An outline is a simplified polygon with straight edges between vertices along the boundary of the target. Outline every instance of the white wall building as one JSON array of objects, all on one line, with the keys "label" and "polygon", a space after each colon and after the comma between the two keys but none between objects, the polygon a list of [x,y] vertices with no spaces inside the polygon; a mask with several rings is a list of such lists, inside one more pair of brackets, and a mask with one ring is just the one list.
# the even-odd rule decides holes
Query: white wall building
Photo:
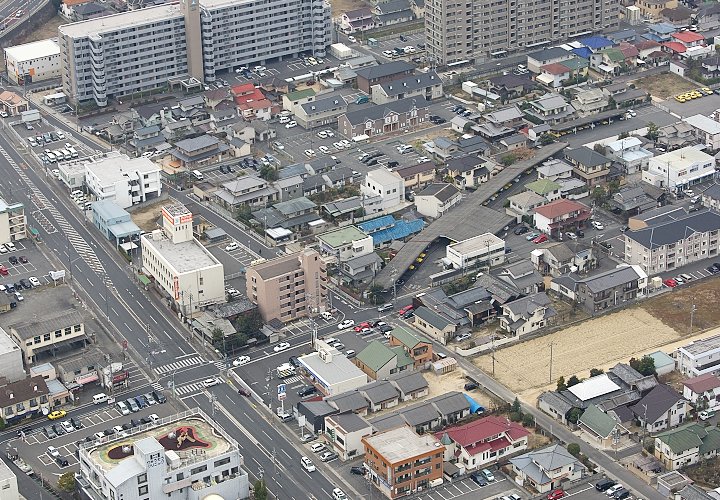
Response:
[{"label": "white wall building", "polygon": [[695,137],[712,150],[716,150],[720,149],[720,122],[701,114],[697,114],[683,119],[683,121],[689,124],[693,129]]},{"label": "white wall building", "polygon": [[[26,378],[26,374],[23,366],[23,354],[18,345],[14,342],[9,333],[0,326],[0,377],[5,378],[7,382],[14,382]],[[2,494],[0,494],[0,500],[3,499]]]},{"label": "white wall building", "polygon": [[372,426],[364,419],[353,412],[343,413],[344,414],[333,415],[325,417],[325,436],[329,443],[332,450],[339,454],[340,460],[348,460],[363,454],[364,447],[361,441],[363,437],[368,436],[372,434]]},{"label": "white wall building", "polygon": [[606,147],[606,156],[617,161],[623,165],[626,174],[632,174],[640,171],[647,167],[649,160],[653,157],[653,153],[642,147],[642,141],[636,137],[627,137],[609,143]]},{"label": "white wall building", "polygon": [[337,228],[318,235],[316,237],[320,245],[321,254],[334,256],[340,262],[345,262],[351,259],[368,255],[374,252],[374,248],[372,236],[366,234],[354,226],[345,226],[347,227]]},{"label": "white wall building", "polygon": [[0,461],[0,500],[20,500],[20,496],[16,476],[4,461]]},{"label": "white wall building", "polygon": [[691,146],[688,146],[677,150],[662,154],[650,159],[647,170],[642,172],[642,180],[656,187],[682,190],[704,181],[713,176],[715,172],[715,158]]},{"label": "white wall building", "polygon": [[405,191],[404,188],[404,179],[394,172],[391,172],[384,168],[378,168],[367,173],[365,178],[361,186],[361,193],[368,197],[372,197],[380,195],[382,198],[382,203],[373,207],[371,212],[366,208],[366,212],[370,213],[374,213],[388,210],[398,206],[403,200]]},{"label": "white wall building", "polygon": [[60,47],[55,39],[47,39],[5,48],[5,62],[8,79],[20,85],[27,83],[36,82],[61,77]]},{"label": "white wall building", "polygon": [[678,348],[674,355],[677,361],[677,370],[686,376],[695,377],[709,373],[720,375],[720,335],[715,336],[694,341],[685,346]]},{"label": "white wall building", "polygon": [[300,363],[314,382],[319,386],[322,393],[327,396],[332,396],[356,389],[368,383],[368,376],[342,353],[319,340],[317,351],[298,358]]},{"label": "white wall building", "polygon": [[26,217],[24,211],[24,205],[19,203],[8,204],[0,197],[0,244],[12,242],[26,238]]},{"label": "white wall building", "polygon": [[[244,460],[237,442],[200,409],[196,408],[164,418],[148,425],[144,425],[88,443],[84,442],[79,448],[80,468],[79,486],[92,499],[108,499],[139,500],[164,498],[171,500],[200,500],[212,498],[244,499],[249,497],[249,484],[248,475],[242,468]],[[109,458],[110,452],[118,453],[117,448],[124,446],[123,442],[132,444],[132,450],[125,458]],[[188,443],[192,443],[189,447],[177,450]]]},{"label": "white wall building", "polygon": [[490,233],[485,233],[478,236],[446,246],[446,257],[455,269],[469,268],[479,263],[485,265],[489,264],[495,266],[504,262],[505,258],[505,241],[502,239]]},{"label": "white wall building", "polygon": [[162,206],[163,228],[141,236],[143,267],[143,271],[154,277],[157,285],[167,293],[175,302],[184,315],[190,316],[196,311],[209,305],[224,302],[225,298],[223,265],[198,241],[193,237],[192,226],[193,215],[185,206],[179,205]]},{"label": "white wall building", "polygon": [[161,193],[162,186],[159,166],[146,157],[130,158],[125,155],[116,152],[113,154],[108,153],[105,157],[98,158],[85,163],[85,182],[88,188],[98,200],[111,200],[124,209],[136,204],[158,197]]}]

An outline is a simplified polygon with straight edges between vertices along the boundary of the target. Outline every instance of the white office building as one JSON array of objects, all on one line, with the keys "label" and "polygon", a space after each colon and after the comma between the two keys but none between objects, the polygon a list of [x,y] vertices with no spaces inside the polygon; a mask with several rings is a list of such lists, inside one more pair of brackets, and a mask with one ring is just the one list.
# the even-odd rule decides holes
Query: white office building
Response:
[{"label": "white office building", "polygon": [[243,471],[244,460],[237,442],[200,409],[196,408],[90,442],[83,442],[79,448],[80,473],[77,479],[78,485],[91,500],[148,500],[152,499],[185,500],[203,500],[214,498],[239,500],[249,498],[249,481],[247,472]]},{"label": "white office building", "polygon": [[8,204],[0,197],[0,244],[8,243],[20,240],[26,238],[26,217],[24,211],[24,205],[21,203],[16,203]]},{"label": "white office building", "polygon": [[677,370],[685,376],[690,377],[696,377],[710,373],[716,375],[720,374],[720,334],[715,336],[690,342],[688,345],[678,348],[674,355],[676,360]]},{"label": "white office building", "polygon": [[210,305],[225,302],[224,267],[193,235],[192,228],[193,214],[183,205],[178,204],[162,207],[162,215],[163,227],[141,236],[143,267],[143,271],[149,275],[153,276],[158,287],[164,291],[176,304],[177,308],[183,315],[191,317],[193,313]]},{"label": "white office building", "polygon": [[136,204],[156,198],[161,194],[162,185],[160,171],[160,167],[149,159],[144,157],[132,158],[117,152],[113,152],[101,157],[97,157],[85,163],[85,185],[98,201],[111,200],[124,209]]},{"label": "white office building", "polygon": [[403,201],[405,192],[404,187],[404,180],[399,174],[390,171],[384,168],[378,168],[367,173],[365,178],[361,186],[361,193],[367,197],[374,197],[379,195],[382,199],[381,203],[374,205],[372,208],[366,207],[366,213],[374,213],[387,211],[400,205]]},{"label": "white office building", "polygon": [[20,85],[61,77],[60,48],[56,39],[46,39],[25,44],[4,48],[7,75],[10,80]]},{"label": "white office building", "polygon": [[297,57],[303,51],[324,57],[326,48],[331,42],[330,5],[322,0],[271,0],[263,2],[256,0],[192,0],[129,11],[58,27],[64,93],[72,100],[82,102],[94,101],[98,106],[106,106],[110,100],[175,84],[188,88],[200,85],[202,81],[215,81],[221,74],[241,67]]},{"label": "white office building", "polygon": [[715,161],[714,157],[691,146],[659,155],[649,160],[648,169],[642,172],[642,180],[654,186],[674,190],[683,190],[712,177],[715,172]]},{"label": "white office building", "polygon": [[14,473],[4,461],[0,461],[0,500],[19,500],[21,499],[18,487],[16,475]]},{"label": "white office building", "polygon": [[455,269],[466,269],[474,266],[478,264],[494,266],[503,263],[505,259],[505,241],[502,239],[490,233],[486,233],[446,246],[446,257]]}]

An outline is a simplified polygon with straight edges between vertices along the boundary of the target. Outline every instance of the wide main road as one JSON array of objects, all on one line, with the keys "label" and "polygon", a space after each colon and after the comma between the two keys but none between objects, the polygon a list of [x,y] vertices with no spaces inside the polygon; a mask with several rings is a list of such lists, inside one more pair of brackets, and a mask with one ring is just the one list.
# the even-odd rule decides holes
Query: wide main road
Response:
[{"label": "wide main road", "polygon": [[[38,175],[12,146],[4,135],[0,135],[0,176],[8,181],[3,183],[4,194],[14,201],[25,204],[28,224],[39,229],[41,240],[71,272],[73,284],[80,286],[100,316],[107,315],[111,335],[119,343],[125,339],[139,357],[138,362],[150,375],[151,380],[157,380],[156,369],[190,357],[203,358],[186,339],[187,334],[180,325],[167,318],[153,303],[113,258],[93,227],[87,225],[79,211],[69,205],[68,200],[60,199],[46,182],[43,175]],[[233,409],[240,408],[244,415],[254,415],[254,418],[240,418],[251,435],[266,439],[263,447],[253,446],[244,448],[246,463],[256,461],[267,464],[267,451],[276,448],[276,458],[281,465],[297,452],[288,441],[271,423],[260,417],[251,403],[232,391],[231,395],[225,393],[226,399],[235,400]],[[299,498],[324,498],[317,491],[331,492],[334,486],[319,470],[310,478],[299,469],[285,468],[281,466],[283,485],[296,485]],[[211,361],[201,359],[195,376],[206,378],[217,375],[218,369]],[[241,443],[247,441],[247,435],[235,425],[225,427]],[[276,492],[275,482],[268,477],[271,492]]]}]

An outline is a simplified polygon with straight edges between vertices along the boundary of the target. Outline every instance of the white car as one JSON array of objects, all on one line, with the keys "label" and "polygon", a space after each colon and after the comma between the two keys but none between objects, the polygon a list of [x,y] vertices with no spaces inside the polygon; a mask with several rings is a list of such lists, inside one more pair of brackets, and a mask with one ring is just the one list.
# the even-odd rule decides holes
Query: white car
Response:
[{"label": "white car", "polygon": [[318,453],[322,451],[326,448],[324,444],[320,443],[316,443],[312,445],[311,446],[310,448],[313,453]]},{"label": "white car", "polygon": [[391,58],[394,56],[394,52],[389,50],[386,50],[381,53],[386,57]]},{"label": "white car", "polygon": [[229,244],[225,247],[225,249],[227,252],[239,249],[239,246],[237,242],[233,242]]},{"label": "white car", "polygon": [[457,335],[455,339],[455,340],[459,342],[469,339],[471,336],[471,335],[467,333],[462,333],[464,334]]},{"label": "white car", "polygon": [[338,324],[338,328],[339,330],[343,330],[354,326],[355,322],[351,319],[347,319]]},{"label": "white car", "polygon": [[208,378],[203,381],[204,388],[205,387],[211,387],[219,384],[220,382],[218,378]]},{"label": "white car", "polygon": [[330,153],[330,151],[328,147],[324,146],[319,146],[318,149],[321,153],[328,154]]},{"label": "white car", "polygon": [[328,137],[326,131],[320,131],[316,134],[319,138],[324,139]]},{"label": "white car", "polygon": [[59,179],[60,177],[60,173],[59,169],[53,169],[52,171],[52,175],[57,178]]},{"label": "white car", "polygon": [[339,150],[342,150],[346,147],[340,142],[334,142],[332,146]]},{"label": "white car", "polygon": [[348,35],[348,41],[352,43],[356,43],[357,41],[357,40],[354,36],[350,35],[349,37]]},{"label": "white car", "polygon": [[315,151],[311,149],[308,149],[304,151],[304,154],[309,157],[315,156]]},{"label": "white car", "polygon": [[329,137],[334,137],[335,133],[331,130],[328,129],[324,131],[328,138]]},{"label": "white car", "polygon": [[306,61],[308,64],[313,65],[317,65],[318,63],[318,61],[313,57],[308,57]]},{"label": "white car", "polygon": [[297,126],[297,122],[293,120],[289,122],[284,126],[288,129],[293,128]]},{"label": "white car", "polygon": [[285,148],[283,144],[277,141],[273,143],[274,147],[278,150],[284,150]]},{"label": "white car", "polygon": [[15,292],[16,299],[19,301],[23,301],[24,299],[24,298],[20,292]]},{"label": "white car", "polygon": [[604,225],[601,223],[597,221],[592,221],[592,226],[597,230],[604,230]]},{"label": "white car", "polygon": [[52,458],[56,458],[60,456],[60,454],[58,450],[53,446],[48,446],[47,449],[47,455],[51,457]]},{"label": "white car", "polygon": [[277,353],[285,350],[291,348],[290,344],[286,342],[282,342],[273,347],[273,351]]},{"label": "white car", "polygon": [[249,356],[241,356],[239,357],[232,362],[233,366],[241,366],[246,364],[250,362],[250,360],[251,360]]},{"label": "white car", "polygon": [[37,277],[31,277],[28,279],[34,288],[35,287],[40,286],[41,284]]},{"label": "white car", "polygon": [[348,497],[346,495],[340,488],[335,488],[334,490],[333,488],[332,496],[334,500],[347,500]]},{"label": "white car", "polygon": [[417,159],[417,163],[420,164],[422,163],[431,161],[430,158],[424,156]]},{"label": "white car", "polygon": [[352,145],[350,141],[346,139],[344,139],[340,141],[346,149],[351,147]]}]

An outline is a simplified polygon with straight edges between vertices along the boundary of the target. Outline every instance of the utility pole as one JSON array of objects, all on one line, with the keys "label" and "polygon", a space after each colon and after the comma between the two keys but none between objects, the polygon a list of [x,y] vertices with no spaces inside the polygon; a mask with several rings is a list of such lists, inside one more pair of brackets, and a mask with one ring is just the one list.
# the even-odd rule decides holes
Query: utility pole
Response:
[{"label": "utility pole", "polygon": [[554,342],[550,342],[550,363],[549,378],[549,382],[552,383],[553,379],[553,373],[552,375],[553,367],[553,348]]},{"label": "utility pole", "polygon": [[694,314],[695,313],[697,309],[695,304],[693,303],[691,307],[690,314],[690,334],[691,336],[693,332],[693,328]]},{"label": "utility pole", "polygon": [[495,376],[495,353],[494,336],[494,332],[491,337],[491,343],[492,363],[492,373],[493,379]]}]

